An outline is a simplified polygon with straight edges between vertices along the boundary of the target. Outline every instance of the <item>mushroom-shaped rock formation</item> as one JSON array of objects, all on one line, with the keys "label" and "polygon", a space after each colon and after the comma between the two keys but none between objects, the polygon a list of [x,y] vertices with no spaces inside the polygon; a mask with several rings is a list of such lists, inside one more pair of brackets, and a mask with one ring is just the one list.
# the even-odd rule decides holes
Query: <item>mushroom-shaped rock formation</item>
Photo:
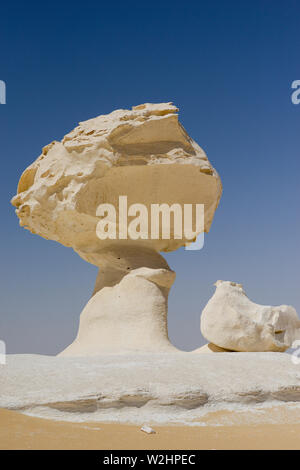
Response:
[{"label": "mushroom-shaped rock formation", "polygon": [[228,281],[217,281],[215,294],[209,301],[203,311],[201,317],[201,332],[206,339],[221,348],[234,351],[247,352],[284,351],[290,347],[295,339],[300,338],[300,321],[296,311],[292,306],[283,305],[274,307],[261,305],[252,302],[246,295],[241,284]]},{"label": "mushroom-shaped rock formation", "polygon": [[[170,103],[136,105],[130,110],[118,110],[81,123],[60,142],[55,141],[44,147],[41,156],[23,172],[18,187],[18,193],[12,201],[22,226],[43,237],[73,248],[83,259],[100,267],[92,299],[82,313],[78,338],[64,353],[83,355],[111,351],[117,352],[140,349],[171,347],[167,337],[166,319],[167,311],[167,294],[175,275],[159,252],[175,250],[195,240],[198,234],[209,229],[222,192],[220,178],[197,143],[191,139],[178,121],[177,108]],[[148,219],[153,207],[160,208],[163,204],[169,208],[204,205],[204,223],[179,232],[170,210],[167,225],[170,233],[165,233]],[[130,230],[130,221],[138,213],[139,234],[134,236]],[[99,234],[98,228],[105,214],[108,234]],[[109,212],[107,205],[113,208]]]}]

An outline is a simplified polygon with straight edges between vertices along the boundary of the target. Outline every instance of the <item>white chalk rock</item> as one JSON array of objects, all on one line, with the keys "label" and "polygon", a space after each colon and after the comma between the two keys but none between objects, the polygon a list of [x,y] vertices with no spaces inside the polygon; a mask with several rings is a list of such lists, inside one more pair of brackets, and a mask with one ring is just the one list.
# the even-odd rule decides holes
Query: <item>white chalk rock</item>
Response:
[{"label": "white chalk rock", "polygon": [[296,311],[292,306],[283,305],[274,307],[261,305],[252,302],[246,295],[241,284],[228,281],[216,281],[216,291],[202,312],[201,321],[201,330],[202,334],[207,340],[220,347],[226,349],[243,352],[260,351],[284,351],[290,347],[295,339],[300,337],[300,321]]},{"label": "white chalk rock", "polygon": [[156,431],[152,428],[149,426],[145,425],[141,427],[141,431],[146,433],[149,434],[156,434]]}]

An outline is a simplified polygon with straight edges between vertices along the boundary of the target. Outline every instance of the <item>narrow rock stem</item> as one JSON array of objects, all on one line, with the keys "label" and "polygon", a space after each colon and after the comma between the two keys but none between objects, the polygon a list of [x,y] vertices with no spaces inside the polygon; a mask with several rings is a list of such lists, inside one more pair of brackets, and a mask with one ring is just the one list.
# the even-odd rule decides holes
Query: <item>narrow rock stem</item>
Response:
[{"label": "narrow rock stem", "polygon": [[167,325],[168,296],[169,290],[175,279],[175,274],[161,255],[153,250],[137,247],[124,247],[120,246],[97,254],[100,261],[99,272],[92,297],[82,312],[78,334],[75,340],[61,355],[71,356],[94,355],[106,353],[159,352],[176,350],[169,341]]}]

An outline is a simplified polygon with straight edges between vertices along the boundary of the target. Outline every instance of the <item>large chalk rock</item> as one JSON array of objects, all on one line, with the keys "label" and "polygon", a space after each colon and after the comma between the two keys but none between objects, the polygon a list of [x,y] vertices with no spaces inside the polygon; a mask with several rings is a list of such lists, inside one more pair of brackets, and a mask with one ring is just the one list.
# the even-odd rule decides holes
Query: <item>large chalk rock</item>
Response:
[{"label": "large chalk rock", "polygon": [[292,306],[283,305],[274,307],[261,305],[252,302],[246,295],[241,284],[228,281],[216,281],[216,291],[204,309],[201,316],[201,331],[204,337],[209,341],[222,348],[240,352],[265,351],[284,351],[290,347],[295,339],[300,337],[300,321],[296,311]]}]

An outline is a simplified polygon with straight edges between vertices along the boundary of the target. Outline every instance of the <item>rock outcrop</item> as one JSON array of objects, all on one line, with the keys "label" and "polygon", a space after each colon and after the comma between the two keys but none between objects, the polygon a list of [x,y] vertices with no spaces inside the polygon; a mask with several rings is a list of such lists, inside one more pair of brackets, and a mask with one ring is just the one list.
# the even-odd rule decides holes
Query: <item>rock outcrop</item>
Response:
[{"label": "rock outcrop", "polygon": [[272,307],[257,304],[251,301],[246,295],[241,284],[228,281],[216,281],[216,291],[204,309],[201,316],[201,332],[206,339],[218,347],[234,351],[247,352],[284,351],[290,347],[295,339],[300,338],[300,321],[296,311],[293,307],[285,305]]},{"label": "rock outcrop", "polygon": [[[22,173],[18,188],[18,193],[12,201],[22,226],[43,237],[73,248],[84,260],[99,267],[93,298],[82,312],[78,336],[73,346],[67,349],[66,354],[94,354],[104,350],[117,352],[147,348],[151,343],[164,350],[170,347],[166,332],[167,294],[174,274],[159,252],[175,250],[195,240],[198,234],[209,229],[222,192],[221,180],[208,160],[204,151],[188,135],[178,121],[177,108],[170,103],[136,105],[130,110],[119,110],[81,123],[60,142],[55,141],[44,147],[41,156]],[[147,215],[155,204],[178,205],[183,208],[185,204],[204,204],[204,225],[194,231],[176,233],[174,220],[169,219],[170,234],[166,237],[160,232],[157,237],[153,237]],[[135,239],[127,235],[129,231],[119,206],[120,196],[126,196],[128,207],[138,204],[146,208],[146,214],[140,214],[140,236]],[[97,231],[99,221],[98,208],[105,203],[115,207],[115,220],[107,216],[109,223],[123,237],[101,239]],[[131,291],[130,297],[124,297],[125,287]],[[146,342],[133,338],[136,334]]]},{"label": "rock outcrop", "polygon": [[215,413],[217,421],[221,410],[237,410],[239,415],[243,408],[253,426],[253,412],[259,407],[258,412],[264,417],[263,406],[266,410],[281,405],[278,420],[279,424],[289,409],[294,415],[294,423],[299,421],[300,389],[300,379],[299,368],[291,360],[291,356],[283,353],[236,353],[196,354],[180,352],[174,353],[159,353],[120,355],[105,354],[95,357],[55,357],[25,354],[7,355],[7,365],[0,368],[0,408],[17,410],[35,416],[65,421],[75,421],[130,422],[141,425],[145,423],[177,423],[194,425],[208,412],[208,421]]}]

